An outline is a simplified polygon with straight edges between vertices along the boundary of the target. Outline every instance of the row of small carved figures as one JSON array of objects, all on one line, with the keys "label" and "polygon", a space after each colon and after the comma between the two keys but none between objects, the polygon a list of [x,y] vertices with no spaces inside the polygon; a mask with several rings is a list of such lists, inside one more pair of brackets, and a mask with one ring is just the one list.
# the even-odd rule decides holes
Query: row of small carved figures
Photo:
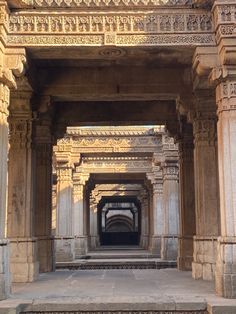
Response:
[{"label": "row of small carved figures", "polygon": [[111,32],[187,32],[191,31],[196,32],[203,31],[212,31],[212,20],[210,14],[180,14],[176,15],[172,14],[168,15],[150,14],[136,15],[127,13],[123,15],[86,15],[76,16],[60,15],[62,16],[49,15],[45,16],[41,15],[36,16],[24,15],[19,15],[15,14],[10,16],[9,28],[10,32],[59,32],[63,33],[68,32],[102,32],[106,31]]}]

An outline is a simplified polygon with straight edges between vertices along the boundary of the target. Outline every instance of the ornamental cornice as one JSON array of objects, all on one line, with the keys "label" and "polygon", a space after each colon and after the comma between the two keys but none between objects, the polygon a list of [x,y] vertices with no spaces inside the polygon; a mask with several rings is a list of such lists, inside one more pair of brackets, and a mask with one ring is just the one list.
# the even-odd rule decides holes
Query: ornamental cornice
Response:
[{"label": "ornamental cornice", "polygon": [[82,8],[89,7],[87,8],[110,7],[147,7],[160,6],[164,7],[166,6],[171,7],[182,6],[180,7],[187,6],[191,6],[197,0],[149,0],[151,1],[143,0],[17,0],[19,1],[13,0],[8,1],[12,7],[17,8],[33,8],[31,7],[38,8]]},{"label": "ornamental cornice", "polygon": [[112,157],[110,156],[106,157],[99,156],[95,157],[83,157],[82,163],[88,162],[99,161],[106,162],[106,161],[110,162],[110,161],[114,162],[131,161],[136,161],[140,160],[152,162],[152,157],[140,157],[128,156],[116,157],[118,156]]},{"label": "ornamental cornice", "polygon": [[143,186],[140,184],[96,184],[96,185],[93,191],[108,191],[113,190],[111,191],[117,190],[115,191],[125,190],[129,190],[133,191],[134,190],[138,190],[143,189]]},{"label": "ornamental cornice", "polygon": [[165,132],[165,127],[163,126],[157,126],[152,128],[140,127],[133,127],[131,126],[123,127],[116,126],[118,127],[109,127],[103,126],[102,128],[96,127],[81,128],[77,127],[68,127],[67,129],[67,133],[68,135],[72,135],[74,139],[77,137],[98,137],[102,136],[109,137],[117,136],[122,137],[137,136],[141,136],[160,135],[160,134]]},{"label": "ornamental cornice", "polygon": [[91,152],[98,152],[102,151],[111,152],[155,152],[160,150],[162,143],[161,137],[141,137],[135,136],[133,137],[98,137],[100,138],[92,137],[78,138],[73,140],[71,143],[73,152],[78,152],[82,153]]},{"label": "ornamental cornice", "polygon": [[55,12],[20,11],[11,13],[9,23],[9,31],[7,42],[9,46],[49,46],[54,45],[67,46],[106,45],[129,46],[178,45],[210,45],[215,45],[211,13],[204,10],[191,9],[183,10],[176,10],[158,9],[154,10],[136,12],[135,11],[105,12],[98,11],[92,12],[61,11]]},{"label": "ornamental cornice", "polygon": [[106,173],[135,172],[133,173],[142,172],[150,172],[152,169],[152,159],[147,157],[92,157],[84,157],[82,163],[79,167],[76,167],[76,170],[79,171],[83,168],[86,172],[93,173]]}]

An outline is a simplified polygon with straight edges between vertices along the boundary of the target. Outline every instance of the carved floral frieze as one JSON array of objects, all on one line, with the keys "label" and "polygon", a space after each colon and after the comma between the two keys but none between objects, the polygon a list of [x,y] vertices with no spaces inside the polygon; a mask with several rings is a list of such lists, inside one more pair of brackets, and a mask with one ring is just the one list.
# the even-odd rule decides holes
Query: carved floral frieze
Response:
[{"label": "carved floral frieze", "polygon": [[137,12],[122,12],[118,13],[104,12],[93,12],[88,13],[68,12],[53,13],[15,12],[10,15],[8,45],[76,45],[114,45],[127,46],[139,45],[143,46],[148,45],[190,45],[214,44],[214,38],[211,14],[206,11],[190,9],[186,11],[174,10],[170,11],[162,10]]}]

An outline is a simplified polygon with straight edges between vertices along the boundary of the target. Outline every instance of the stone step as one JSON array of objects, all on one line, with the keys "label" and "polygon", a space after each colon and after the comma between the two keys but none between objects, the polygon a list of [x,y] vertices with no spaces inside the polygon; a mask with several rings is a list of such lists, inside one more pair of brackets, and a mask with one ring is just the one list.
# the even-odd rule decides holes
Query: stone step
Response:
[{"label": "stone step", "polygon": [[100,248],[93,251],[89,251],[86,255],[76,257],[76,259],[88,260],[89,259],[141,259],[160,258],[160,254],[155,254],[151,253],[147,250],[145,250],[141,248],[135,247],[131,247],[131,250],[129,246],[126,250],[126,248],[120,247],[111,247],[107,248],[101,247]]},{"label": "stone step", "polygon": [[103,254],[105,253],[97,254],[92,254],[88,253],[88,254],[84,256],[80,256],[76,257],[76,259],[81,260],[92,260],[97,259],[95,260],[103,259],[101,260],[108,259],[142,259],[147,260],[149,259],[160,258],[160,255],[158,254],[149,254],[143,253],[137,254],[139,253],[133,254],[118,253],[116,254]]},{"label": "stone step", "polygon": [[78,270],[107,269],[157,269],[174,268],[178,267],[176,261],[167,261],[156,259],[118,259],[120,260],[114,259],[96,259],[92,260],[77,260],[69,262],[56,262],[56,269],[66,269],[73,270],[80,269]]},{"label": "stone step", "polygon": [[[130,296],[120,296],[114,297],[110,296],[92,297],[70,297],[47,299],[25,300],[24,302],[17,300],[8,301],[2,308],[6,308],[4,312],[1,312],[1,307],[0,308],[0,313],[16,314],[210,314],[207,310],[207,303],[205,299],[200,297],[188,297],[180,296],[174,297],[162,296],[158,297],[150,296]],[[12,311],[16,308],[16,312]]]}]

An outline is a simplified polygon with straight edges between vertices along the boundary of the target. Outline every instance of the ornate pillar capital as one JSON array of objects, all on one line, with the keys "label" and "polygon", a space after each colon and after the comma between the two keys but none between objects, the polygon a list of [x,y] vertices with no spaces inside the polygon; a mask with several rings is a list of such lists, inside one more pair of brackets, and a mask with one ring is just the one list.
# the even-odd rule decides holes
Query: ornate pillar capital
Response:
[{"label": "ornate pillar capital", "polygon": [[192,64],[193,80],[193,84],[194,90],[201,88],[201,89],[205,89],[209,88],[208,83],[208,77],[210,73],[213,68],[219,66],[219,58],[218,54],[217,47],[197,47],[194,54]]},{"label": "ornate pillar capital", "polygon": [[32,123],[33,119],[31,107],[31,100],[32,92],[26,92],[22,93],[12,93],[10,101],[10,117],[9,121],[10,135],[10,145],[14,145],[14,148],[30,148],[32,141]]},{"label": "ornate pillar capital", "polygon": [[163,165],[162,167],[163,169],[163,179],[164,181],[171,180],[178,181],[179,170],[178,161],[174,162],[170,162],[166,161]]},{"label": "ornate pillar capital", "polygon": [[148,181],[149,179],[151,183],[153,188],[153,190],[152,188],[153,194],[157,194],[161,195],[163,192],[163,174],[161,169],[159,166],[159,171],[155,171],[146,174]]},{"label": "ornate pillar capital", "polygon": [[[25,49],[15,49],[11,48],[5,49],[4,50],[0,43],[0,82],[7,85],[9,88],[13,88],[16,89],[17,85],[16,78],[21,76],[24,75],[26,66],[26,54]],[[1,10],[1,6],[0,4],[0,8]],[[0,28],[1,30],[1,26],[0,24]],[[0,36],[1,38],[1,33]]]},{"label": "ornate pillar capital", "polygon": [[195,109],[191,113],[191,115],[189,115],[189,119],[193,125],[193,129],[194,141],[195,145],[215,145],[217,138],[217,123],[216,108],[215,99],[212,94],[212,90],[201,90],[195,92]]},{"label": "ornate pillar capital", "polygon": [[74,172],[73,175],[73,179],[74,185],[80,185],[85,186],[88,180],[89,180],[90,174],[88,173],[84,173]]},{"label": "ornate pillar capital", "polygon": [[34,141],[39,144],[52,144],[52,134],[51,130],[52,124],[51,117],[48,115],[43,115],[35,119],[34,128]]},{"label": "ornate pillar capital", "polygon": [[63,165],[61,166],[57,165],[57,180],[60,182],[61,181],[69,183],[72,182],[72,168],[68,165]]}]

